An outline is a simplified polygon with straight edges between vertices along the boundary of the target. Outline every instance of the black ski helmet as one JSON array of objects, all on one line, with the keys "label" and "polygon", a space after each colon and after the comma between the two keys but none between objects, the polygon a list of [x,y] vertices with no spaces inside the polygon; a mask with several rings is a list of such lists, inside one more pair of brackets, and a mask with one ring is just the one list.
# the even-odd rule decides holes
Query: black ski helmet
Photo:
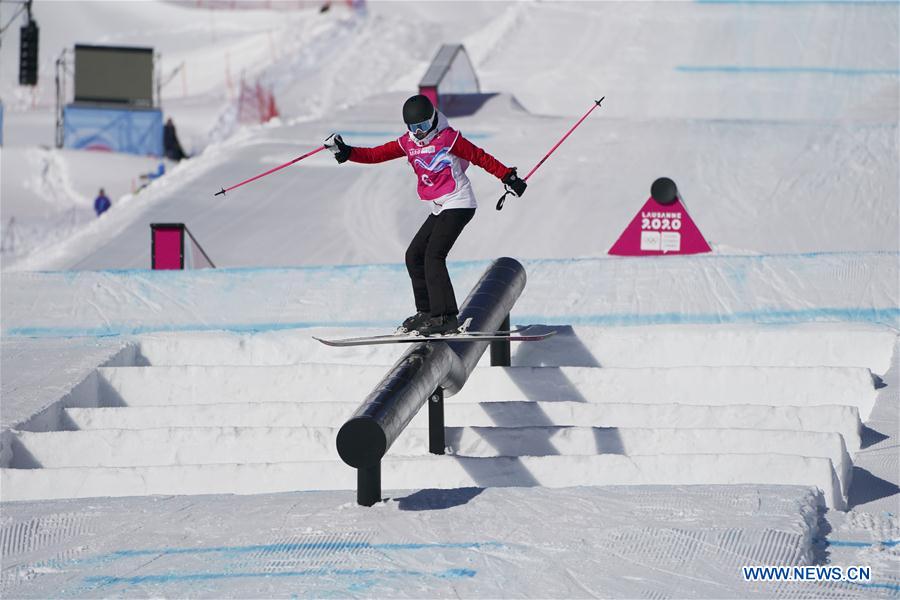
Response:
[{"label": "black ski helmet", "polygon": [[[411,97],[404,103],[402,111],[404,121],[408,128],[418,139],[422,139],[437,127],[437,113],[430,99],[426,96],[420,94]],[[427,121],[431,122],[427,128],[419,129],[420,134],[410,127]]]}]

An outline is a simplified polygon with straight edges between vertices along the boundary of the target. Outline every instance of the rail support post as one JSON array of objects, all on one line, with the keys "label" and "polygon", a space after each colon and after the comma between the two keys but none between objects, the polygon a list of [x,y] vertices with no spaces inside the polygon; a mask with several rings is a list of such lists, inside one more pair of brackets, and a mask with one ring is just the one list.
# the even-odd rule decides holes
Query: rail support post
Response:
[{"label": "rail support post", "polygon": [[444,391],[442,387],[437,387],[430,397],[428,402],[429,410],[429,452],[433,454],[441,455],[445,454],[444,397]]},{"label": "rail support post", "polygon": [[[491,366],[500,366],[507,367],[511,366],[511,354],[510,341],[508,340],[490,342],[490,354]],[[500,327],[501,331],[508,331],[511,329],[510,320],[510,315],[507,313]]]},{"label": "rail support post", "polygon": [[357,501],[360,506],[372,506],[381,501],[381,468],[380,461],[373,466],[365,467],[357,469]]}]

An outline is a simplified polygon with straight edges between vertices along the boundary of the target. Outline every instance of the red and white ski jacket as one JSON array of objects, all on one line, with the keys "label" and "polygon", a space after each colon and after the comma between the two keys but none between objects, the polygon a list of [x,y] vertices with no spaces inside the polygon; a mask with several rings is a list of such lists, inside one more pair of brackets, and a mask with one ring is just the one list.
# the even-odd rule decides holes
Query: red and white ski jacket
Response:
[{"label": "red and white ski jacket", "polygon": [[352,147],[349,160],[358,163],[378,163],[406,156],[418,180],[417,189],[420,200],[432,202],[432,214],[438,215],[444,209],[476,208],[477,204],[470,181],[465,172],[470,163],[477,165],[501,180],[511,169],[465,138],[457,131],[450,127],[445,116],[438,111],[438,127],[423,140],[418,140],[411,134],[405,134],[397,139],[373,148]]}]

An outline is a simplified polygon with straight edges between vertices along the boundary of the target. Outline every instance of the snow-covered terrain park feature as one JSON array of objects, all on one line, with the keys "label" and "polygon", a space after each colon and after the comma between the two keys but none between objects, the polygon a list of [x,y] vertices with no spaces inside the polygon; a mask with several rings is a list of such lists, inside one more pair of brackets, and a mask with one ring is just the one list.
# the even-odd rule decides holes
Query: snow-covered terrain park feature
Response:
[{"label": "snow-covered terrain park feature", "polygon": [[[3,99],[0,438],[0,595],[7,597],[897,597],[900,592],[900,345],[900,153],[900,6],[897,2],[702,0],[695,2],[367,3],[362,10],[308,3],[38,2],[32,8],[42,30],[39,86],[18,87],[15,35],[0,46],[0,93]],[[468,169],[481,207],[450,256],[450,270],[460,303],[497,257],[514,257],[528,279],[511,312],[511,324],[557,333],[544,341],[513,346],[510,366],[491,366],[486,352],[460,391],[445,398],[445,455],[429,454],[429,413],[424,406],[386,452],[381,465],[382,502],[357,506],[357,471],[340,460],[337,432],[408,349],[400,346],[329,348],[314,340],[386,333],[413,310],[403,252],[425,215],[406,165],[337,165],[327,151],[216,198],[213,193],[315,149],[334,130],[352,145],[373,146],[401,135],[400,112],[441,43],[463,43],[486,93],[479,111],[450,121],[472,141],[525,173],[601,95],[607,98],[529,181],[527,193],[493,210],[503,186],[476,166]],[[192,156],[137,193],[132,180],[158,164],[155,158],[53,148],[53,61],[61,50],[76,43],[152,46],[161,53],[162,75],[181,69],[162,89],[162,104]],[[606,255],[660,176],[672,177],[713,252],[705,255],[623,258]],[[219,269],[150,271],[150,223],[186,223]],[[827,581],[746,581],[742,566],[869,567],[870,578]],[[236,89],[241,78],[271,87],[282,117],[255,127],[236,122]],[[95,219],[89,201],[105,185],[114,207]]]}]

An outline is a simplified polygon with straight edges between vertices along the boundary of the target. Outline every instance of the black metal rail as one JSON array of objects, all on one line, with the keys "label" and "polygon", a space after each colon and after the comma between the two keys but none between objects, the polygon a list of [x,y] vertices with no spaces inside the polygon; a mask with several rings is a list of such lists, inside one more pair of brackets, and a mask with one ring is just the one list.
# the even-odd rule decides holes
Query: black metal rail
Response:
[{"label": "black metal rail", "polygon": [[[508,366],[510,357],[509,342],[447,342],[423,342],[413,345],[397,362],[341,428],[337,436],[337,451],[345,463],[357,469],[357,500],[360,505],[370,506],[381,500],[380,462],[387,451],[425,402],[429,401],[429,450],[436,454],[444,454],[444,431],[443,400],[445,393],[451,395],[461,390],[475,366],[490,345],[492,365]],[[472,318],[469,328],[474,331],[509,330],[509,312],[524,289],[526,278],[524,267],[516,260],[505,257],[496,260],[490,265],[462,305],[459,316],[460,323]]]}]

